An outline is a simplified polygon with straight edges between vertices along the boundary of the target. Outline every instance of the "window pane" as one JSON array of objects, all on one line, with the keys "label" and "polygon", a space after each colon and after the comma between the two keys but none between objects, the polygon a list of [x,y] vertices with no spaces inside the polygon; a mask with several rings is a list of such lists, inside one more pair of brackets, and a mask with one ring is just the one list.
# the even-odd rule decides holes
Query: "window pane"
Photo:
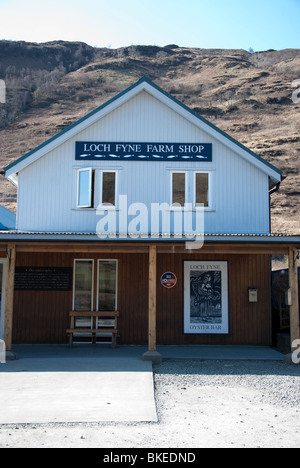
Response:
[{"label": "window pane", "polygon": [[116,174],[113,172],[103,172],[103,176],[102,197],[102,204],[108,204],[115,205],[115,178]]},{"label": "window pane", "polygon": [[172,204],[176,203],[182,206],[184,206],[185,202],[185,173],[173,173],[172,188]]},{"label": "window pane", "polygon": [[75,328],[81,328],[91,329],[92,327],[92,323],[91,318],[87,317],[75,317],[74,319],[75,324]]},{"label": "window pane", "polygon": [[98,311],[115,311],[117,307],[117,261],[113,260],[100,260],[99,263],[99,298]]},{"label": "window pane", "polygon": [[75,273],[74,296],[74,310],[79,311],[88,311],[92,310],[92,292],[93,270],[93,262],[90,260],[86,260],[82,261],[75,261]]},{"label": "window pane", "polygon": [[91,204],[91,183],[90,179],[91,175],[91,171],[89,170],[79,171],[78,193],[78,206],[89,207]]},{"label": "window pane", "polygon": [[197,173],[196,176],[196,205],[202,204],[206,207],[210,206],[209,205],[208,196],[208,183],[209,177],[207,173]]}]

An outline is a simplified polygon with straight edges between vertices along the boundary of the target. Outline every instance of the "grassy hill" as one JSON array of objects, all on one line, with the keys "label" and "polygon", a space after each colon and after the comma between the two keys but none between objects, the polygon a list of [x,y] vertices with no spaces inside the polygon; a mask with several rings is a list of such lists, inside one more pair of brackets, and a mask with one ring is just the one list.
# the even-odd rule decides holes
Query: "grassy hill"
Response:
[{"label": "grassy hill", "polygon": [[[285,178],[278,192],[272,194],[272,232],[300,233],[300,105],[292,102],[293,81],[300,78],[300,50],[293,49],[250,53],[242,50],[200,49],[187,48],[170,45],[165,47],[149,46],[132,46],[118,49],[94,48],[80,42],[72,43],[60,41],[42,44],[6,41],[0,41],[0,79],[5,80],[7,91],[7,104],[0,104],[0,167],[3,167],[63,129],[135,82],[144,75],[213,123],[283,171]],[[0,203],[15,212],[16,206],[16,188],[0,175]]]}]

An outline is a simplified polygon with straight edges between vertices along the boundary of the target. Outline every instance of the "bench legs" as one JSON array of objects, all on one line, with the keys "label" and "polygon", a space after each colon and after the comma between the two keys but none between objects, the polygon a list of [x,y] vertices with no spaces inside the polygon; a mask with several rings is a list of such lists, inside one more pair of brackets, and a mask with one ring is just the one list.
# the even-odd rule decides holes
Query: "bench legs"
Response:
[{"label": "bench legs", "polygon": [[[117,343],[117,335],[113,333],[112,336],[112,348],[115,348]],[[96,333],[92,333],[91,336],[91,342],[94,346],[96,343],[97,336]],[[73,346],[73,333],[69,333],[69,347],[72,348]]]}]

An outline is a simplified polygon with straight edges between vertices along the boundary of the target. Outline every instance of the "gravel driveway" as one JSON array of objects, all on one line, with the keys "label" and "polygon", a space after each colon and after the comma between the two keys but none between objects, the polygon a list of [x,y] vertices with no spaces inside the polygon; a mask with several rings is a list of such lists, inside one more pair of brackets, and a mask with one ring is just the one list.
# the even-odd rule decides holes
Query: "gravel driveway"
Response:
[{"label": "gravel driveway", "polygon": [[0,426],[0,447],[40,447],[155,448],[185,448],[222,447],[237,448],[241,447],[284,448],[300,448],[300,367],[280,362],[252,361],[224,361],[166,360],[160,365],[154,367],[154,375],[157,409],[159,417],[159,423],[95,423]]}]

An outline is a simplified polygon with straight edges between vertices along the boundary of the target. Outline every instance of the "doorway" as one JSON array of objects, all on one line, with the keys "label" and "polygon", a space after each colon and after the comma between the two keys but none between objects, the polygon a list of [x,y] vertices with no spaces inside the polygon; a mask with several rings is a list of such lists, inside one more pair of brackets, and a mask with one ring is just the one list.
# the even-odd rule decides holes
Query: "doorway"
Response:
[{"label": "doorway", "polygon": [[5,290],[6,270],[6,259],[0,259],[0,339],[3,340],[4,338],[4,331],[5,311]]},{"label": "doorway", "polygon": [[[96,261],[93,259],[74,259],[74,266],[73,293],[73,310],[79,313],[74,318],[74,327],[83,330],[80,332],[83,339],[90,336],[89,330],[116,329],[116,319],[113,313],[117,311],[118,273],[118,260],[114,259],[99,259]],[[105,338],[110,338],[106,332],[99,333],[96,332],[95,338],[102,338],[105,342]],[[88,311],[92,312],[90,315]]]}]

